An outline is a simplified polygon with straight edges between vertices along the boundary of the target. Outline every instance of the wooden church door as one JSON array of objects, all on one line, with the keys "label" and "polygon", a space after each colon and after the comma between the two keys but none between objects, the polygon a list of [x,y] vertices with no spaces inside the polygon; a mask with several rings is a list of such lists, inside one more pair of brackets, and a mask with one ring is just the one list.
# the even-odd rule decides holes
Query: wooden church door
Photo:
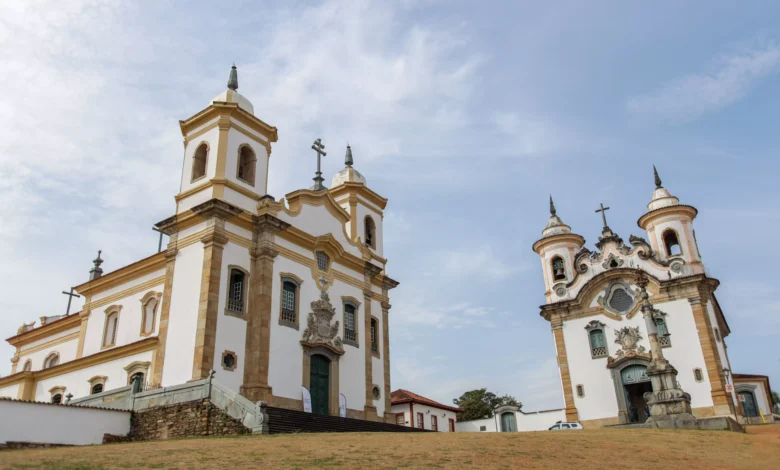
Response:
[{"label": "wooden church door", "polygon": [[321,355],[312,355],[310,363],[310,390],[312,406],[312,413],[329,415],[328,403],[329,405],[329,375],[330,361],[325,357]]}]

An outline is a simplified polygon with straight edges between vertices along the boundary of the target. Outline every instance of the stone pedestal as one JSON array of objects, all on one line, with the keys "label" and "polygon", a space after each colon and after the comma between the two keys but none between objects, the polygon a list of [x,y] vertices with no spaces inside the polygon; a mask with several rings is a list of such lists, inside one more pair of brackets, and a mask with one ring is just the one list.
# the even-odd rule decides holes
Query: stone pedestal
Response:
[{"label": "stone pedestal", "polygon": [[676,380],[677,372],[675,368],[663,358],[651,362],[647,369],[647,374],[651,380],[653,391],[645,393],[644,397],[648,404],[650,411],[650,417],[647,422],[655,427],[664,428],[675,428],[698,429],[697,420],[692,414],[690,403],[690,395],[679,388]]}]

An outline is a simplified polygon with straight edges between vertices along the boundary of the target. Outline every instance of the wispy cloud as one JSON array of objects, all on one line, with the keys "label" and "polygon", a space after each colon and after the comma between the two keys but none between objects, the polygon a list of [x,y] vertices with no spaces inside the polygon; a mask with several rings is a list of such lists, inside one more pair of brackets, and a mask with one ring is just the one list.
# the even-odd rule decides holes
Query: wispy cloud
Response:
[{"label": "wispy cloud", "polygon": [[780,43],[771,43],[739,53],[720,58],[709,73],[691,74],[672,80],[655,91],[631,98],[626,105],[629,113],[635,117],[654,121],[683,122],[694,120],[709,112],[713,112],[733,104],[744,97],[765,78],[780,71]]}]

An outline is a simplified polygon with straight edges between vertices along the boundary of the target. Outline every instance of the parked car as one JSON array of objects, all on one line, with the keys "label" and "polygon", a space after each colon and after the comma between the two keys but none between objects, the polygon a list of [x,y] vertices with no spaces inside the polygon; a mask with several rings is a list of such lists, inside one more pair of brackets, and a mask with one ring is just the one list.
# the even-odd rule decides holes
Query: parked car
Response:
[{"label": "parked car", "polygon": [[581,424],[577,422],[558,422],[547,430],[582,430],[583,428]]}]

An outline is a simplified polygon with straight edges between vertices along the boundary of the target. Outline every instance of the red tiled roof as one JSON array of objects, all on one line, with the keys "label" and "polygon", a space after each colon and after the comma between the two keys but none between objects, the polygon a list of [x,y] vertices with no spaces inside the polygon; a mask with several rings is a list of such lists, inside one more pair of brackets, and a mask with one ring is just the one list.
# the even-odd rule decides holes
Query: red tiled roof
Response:
[{"label": "red tiled roof", "polygon": [[399,389],[391,393],[391,404],[415,403],[458,413],[462,411],[462,410],[456,407],[446,405],[439,403],[427,398],[404,389]]}]

